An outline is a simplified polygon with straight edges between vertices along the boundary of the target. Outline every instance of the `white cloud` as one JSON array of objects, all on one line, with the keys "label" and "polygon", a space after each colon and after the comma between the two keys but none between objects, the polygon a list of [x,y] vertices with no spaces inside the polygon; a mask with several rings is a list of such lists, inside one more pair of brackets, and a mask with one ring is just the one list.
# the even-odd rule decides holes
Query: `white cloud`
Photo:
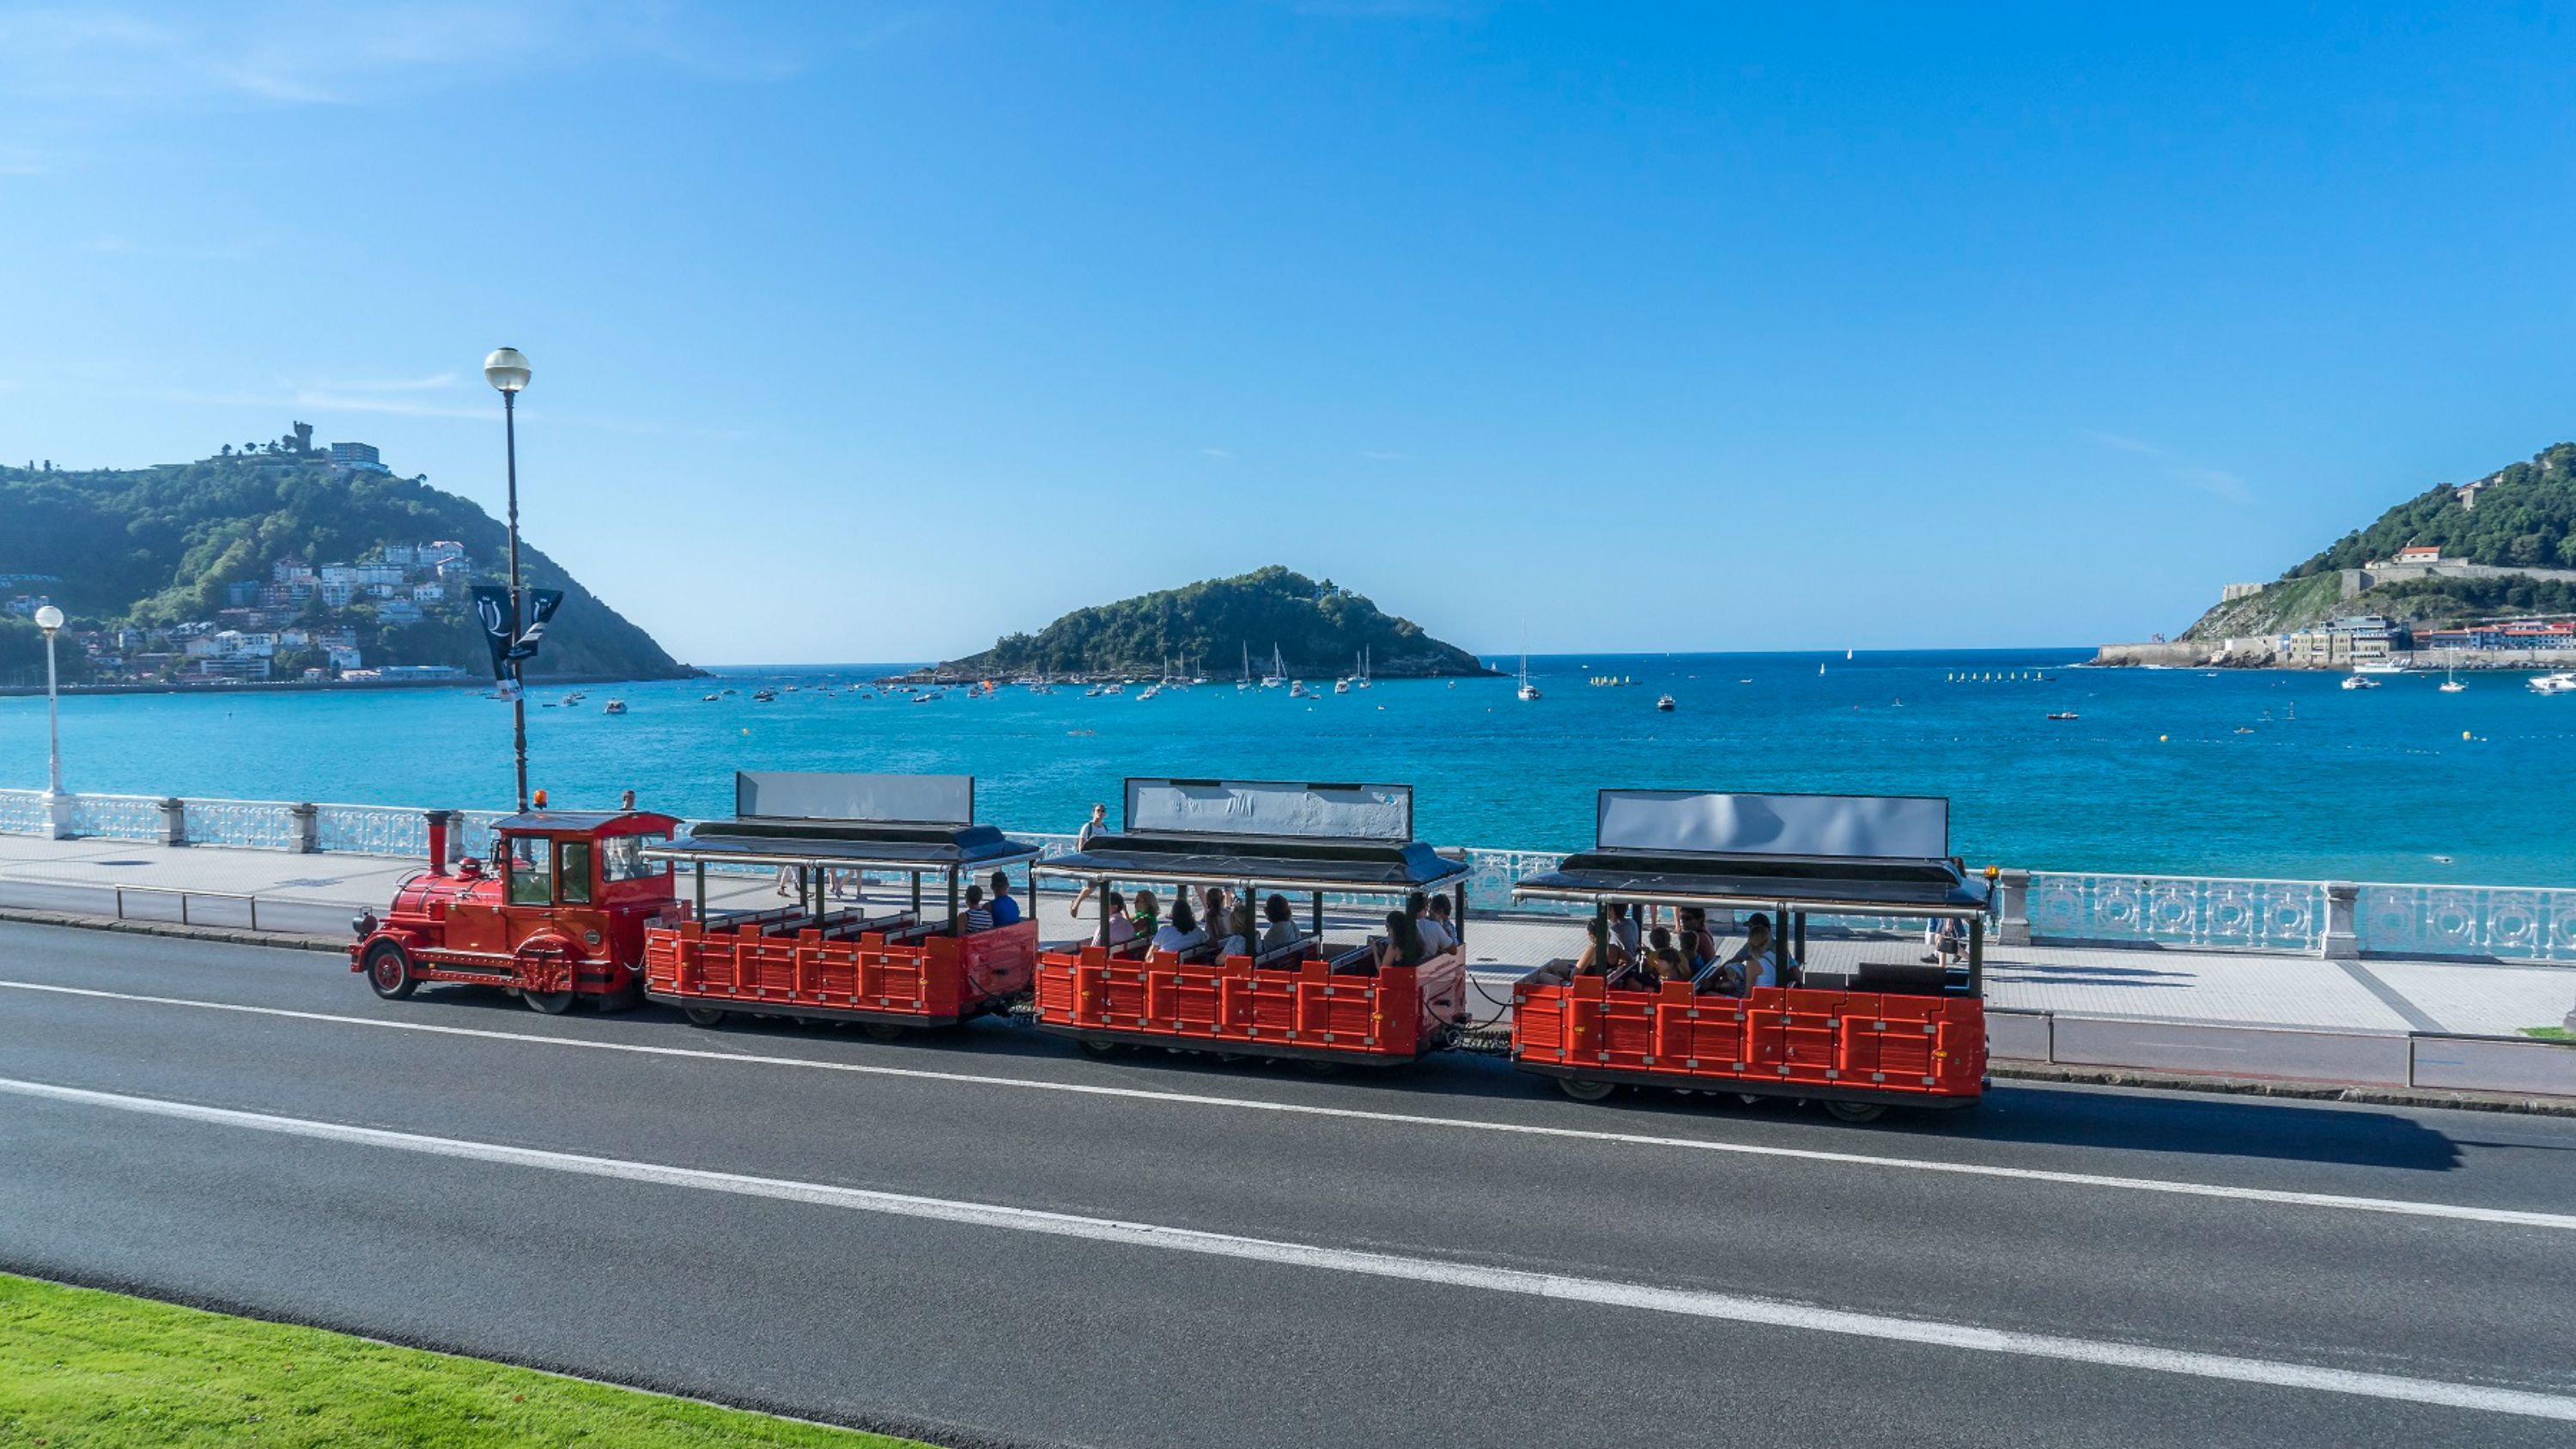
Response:
[{"label": "white cloud", "polygon": [[2232,503],[2252,504],[2257,496],[2241,477],[2231,472],[2201,463],[2144,440],[2097,431],[2086,434],[2095,442],[2107,447],[2149,458],[2162,465],[2167,477],[2185,486]]}]

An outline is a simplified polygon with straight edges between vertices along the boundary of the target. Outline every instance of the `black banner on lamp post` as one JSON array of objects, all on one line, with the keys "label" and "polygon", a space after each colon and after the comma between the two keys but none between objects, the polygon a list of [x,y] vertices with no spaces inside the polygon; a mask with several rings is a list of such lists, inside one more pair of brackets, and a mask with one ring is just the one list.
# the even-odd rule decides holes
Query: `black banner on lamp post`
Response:
[{"label": "black banner on lamp post", "polygon": [[536,656],[544,630],[559,609],[564,596],[561,590],[526,590],[523,595],[527,616],[525,627],[514,638],[510,628],[510,590],[497,586],[476,586],[472,589],[473,605],[492,659],[496,679],[507,681],[512,675],[511,665]]}]

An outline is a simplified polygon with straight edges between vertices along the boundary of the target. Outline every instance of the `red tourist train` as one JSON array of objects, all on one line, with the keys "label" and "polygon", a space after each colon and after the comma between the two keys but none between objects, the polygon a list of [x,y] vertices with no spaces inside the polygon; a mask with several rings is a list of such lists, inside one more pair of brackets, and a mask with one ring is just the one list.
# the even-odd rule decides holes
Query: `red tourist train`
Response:
[{"label": "red tourist train", "polygon": [[[1097,1052],[1145,1047],[1332,1065],[1396,1066],[1447,1048],[1508,1049],[1515,1065],[1590,1101],[1627,1086],[1815,1100],[1848,1121],[1903,1107],[1971,1106],[1984,1090],[1983,929],[1988,889],[1947,855],[1947,803],[1938,799],[1601,791],[1595,847],[1514,885],[1517,900],[1592,907],[1584,958],[1541,966],[1510,986],[1508,1037],[1470,1011],[1465,864],[1413,839],[1410,786],[1177,779],[1128,779],[1121,828],[1056,859],[974,820],[971,776],[742,773],[733,818],[690,826],[651,812],[534,811],[495,823],[491,867],[469,858],[447,867],[445,822],[433,823],[430,871],[401,885],[390,913],[359,917],[349,959],[382,997],[406,997],[422,981],[496,985],[551,1013],[586,995],[615,1008],[649,996],[710,1027],[735,1014],[855,1023],[880,1038],[1006,1011]],[[1703,936],[1688,954],[1699,979],[1651,979],[1640,917],[1712,911],[1764,913],[1780,941],[1718,961]],[[1234,919],[1206,931],[1124,936],[1104,905],[1112,890],[1160,887],[1182,894],[1220,886],[1262,912],[1261,931]],[[1808,961],[1809,925],[1818,916],[1936,923],[1931,963],[1870,937],[1834,945],[1839,965]],[[1327,905],[1400,904],[1415,893],[1447,897],[1453,924],[1417,944],[1403,923],[1328,938]],[[1034,914],[1040,877],[1082,882],[1103,904],[1086,936],[1041,946]],[[748,911],[710,908],[709,872],[774,880],[793,903]],[[865,904],[870,883],[902,892],[879,906]],[[989,905],[968,905],[983,883],[1003,886]],[[1008,896],[1015,866],[1028,894]]]},{"label": "red tourist train", "polygon": [[[1034,918],[968,931],[969,913],[960,909],[969,877],[1028,863],[1040,850],[973,821],[973,777],[743,773],[737,775],[737,815],[730,821],[699,823],[682,838],[647,848],[648,857],[692,868],[697,906],[691,918],[648,929],[643,946],[649,998],[681,1008],[694,1024],[712,1027],[734,1012],[858,1023],[871,1035],[890,1040],[911,1028],[946,1026],[1007,1007],[1027,994],[1038,949]],[[794,874],[796,904],[757,912],[710,915],[705,906],[708,865],[774,867]],[[863,905],[834,910],[826,894],[834,884],[857,885],[870,873],[908,877],[908,904],[872,912]],[[924,915],[924,876],[945,888],[939,909]]]},{"label": "red tourist train", "polygon": [[[1813,1098],[1844,1120],[1869,1121],[1890,1106],[1953,1107],[1975,1104],[1983,1092],[1987,1053],[1982,994],[1983,925],[1990,890],[1947,854],[1947,801],[1942,799],[1605,790],[1598,796],[1596,846],[1514,886],[1515,899],[1590,904],[1592,948],[1583,962],[1542,966],[1514,986],[1513,1057],[1519,1069],[1555,1078],[1569,1095],[1595,1101],[1622,1084]],[[1744,951],[1731,990],[1707,991],[1704,980],[1661,979],[1644,969],[1621,975],[1619,925],[1628,906],[1751,911],[1772,947]],[[1934,931],[1932,960],[1866,958],[1889,950],[1876,939],[1838,970],[1810,963],[1808,925],[1815,915],[1961,923],[1958,932]],[[1726,969],[1714,960],[1699,977]]]},{"label": "red tourist train", "polygon": [[1466,919],[1465,866],[1412,839],[1412,793],[1409,786],[1132,778],[1124,782],[1124,828],[1036,868],[1038,875],[1080,880],[1104,900],[1117,886],[1231,887],[1248,914],[1265,891],[1308,896],[1308,926],[1298,929],[1291,910],[1279,921],[1204,924],[1195,942],[1179,931],[1166,940],[1112,941],[1113,920],[1104,906],[1092,940],[1040,953],[1035,1008],[1036,1026],[1104,1053],[1125,1046],[1165,1046],[1233,1055],[1361,1065],[1394,1065],[1449,1046],[1467,1011],[1464,943],[1454,939],[1411,962],[1384,959],[1385,937],[1331,946],[1325,936],[1326,897],[1402,904],[1413,892],[1451,891],[1456,921]]}]

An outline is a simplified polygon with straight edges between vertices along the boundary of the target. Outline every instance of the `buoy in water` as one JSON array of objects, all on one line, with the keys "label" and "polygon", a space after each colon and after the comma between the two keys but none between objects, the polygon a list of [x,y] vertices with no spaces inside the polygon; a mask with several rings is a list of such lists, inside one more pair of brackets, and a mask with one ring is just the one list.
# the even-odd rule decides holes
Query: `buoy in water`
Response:
[{"label": "buoy in water", "polygon": [[2159,742],[2169,742],[2169,735],[2161,734],[2159,736]]}]

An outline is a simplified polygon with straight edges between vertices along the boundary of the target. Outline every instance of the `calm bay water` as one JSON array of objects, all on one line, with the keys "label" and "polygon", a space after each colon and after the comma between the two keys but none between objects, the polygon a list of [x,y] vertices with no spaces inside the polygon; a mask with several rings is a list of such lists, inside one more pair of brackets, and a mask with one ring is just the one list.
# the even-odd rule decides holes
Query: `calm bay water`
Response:
[{"label": "calm bay water", "polygon": [[[2329,673],[2072,670],[2081,650],[2031,652],[1566,656],[1529,661],[1544,700],[1516,702],[1512,680],[1396,681],[1308,701],[1219,682],[1149,700],[1004,690],[994,699],[860,699],[852,685],[894,666],[735,668],[716,681],[590,686],[579,709],[535,707],[564,689],[531,692],[532,779],[562,804],[609,804],[624,787],[674,814],[728,813],[735,768],[973,772],[983,817],[1025,829],[1069,830],[1130,773],[1413,783],[1420,834],[1441,843],[1561,849],[1589,843],[1595,788],[1631,786],[1948,795],[1956,850],[1971,859],[2045,868],[2576,885],[2576,698],[2534,696],[2516,675],[2470,675],[2466,694],[2439,694],[2437,677],[2393,677],[2380,690],[2344,691]],[[467,689],[256,696],[232,693],[73,698],[63,704],[67,786],[72,790],[505,808],[510,794],[508,708]],[[42,786],[46,759],[43,699],[0,699],[0,784]],[[794,683],[773,705],[750,702],[751,687]],[[1631,676],[1633,687],[1593,688],[1588,675]],[[2038,672],[2050,680],[1954,678]],[[629,703],[622,718],[600,712],[611,696]],[[723,684],[744,693],[704,703]]]}]

